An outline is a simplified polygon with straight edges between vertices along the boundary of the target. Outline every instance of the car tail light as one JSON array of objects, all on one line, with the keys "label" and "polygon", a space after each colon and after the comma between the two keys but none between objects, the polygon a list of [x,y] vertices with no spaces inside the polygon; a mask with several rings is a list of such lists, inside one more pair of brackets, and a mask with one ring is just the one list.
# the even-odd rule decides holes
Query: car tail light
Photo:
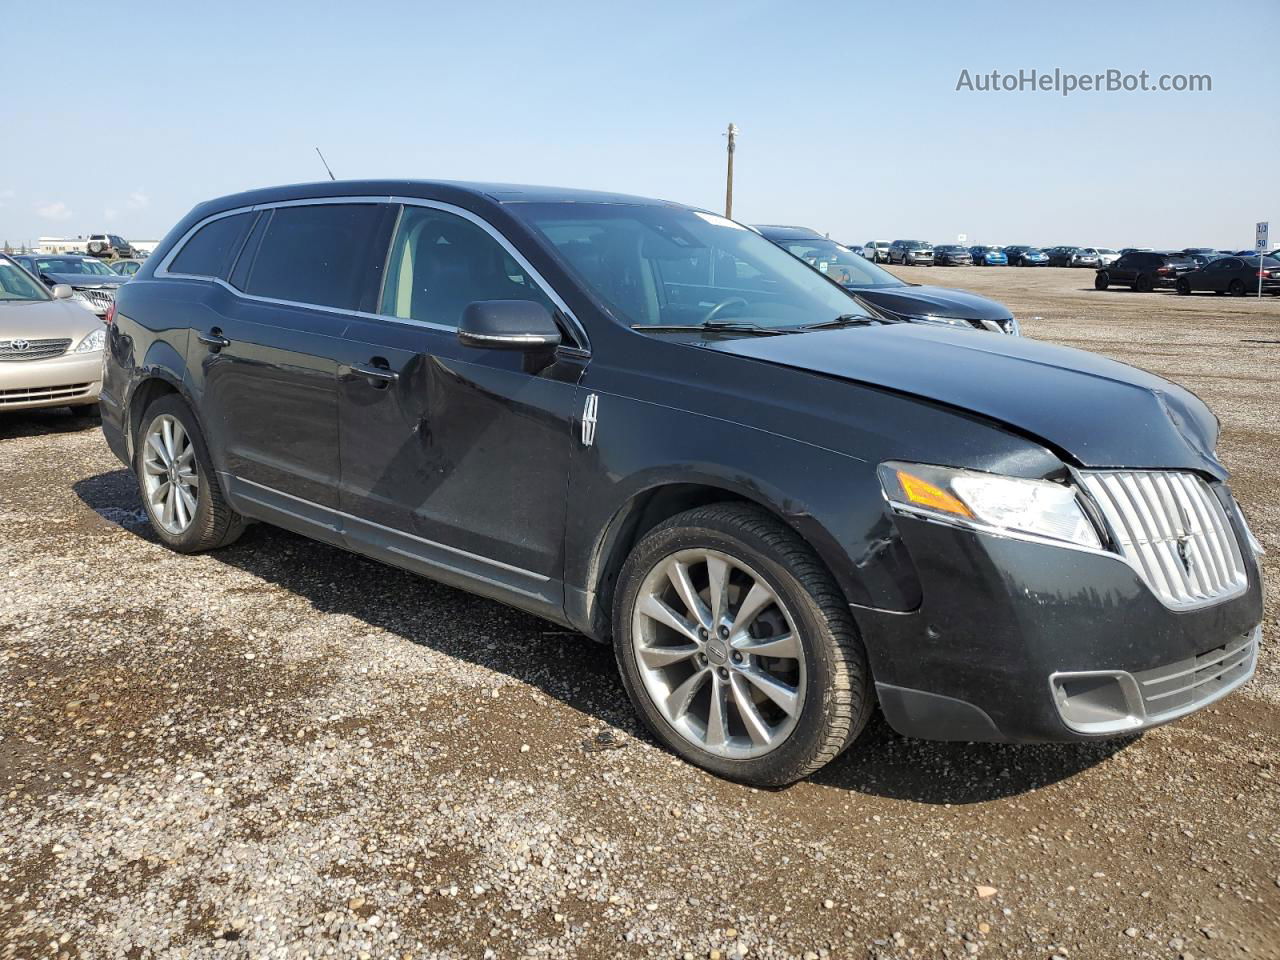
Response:
[{"label": "car tail light", "polygon": [[109,327],[113,326],[116,313],[116,305],[114,299],[109,305],[103,322]]},{"label": "car tail light", "polygon": [[1156,274],[1168,274],[1174,271],[1172,268],[1167,266],[1157,267]]},{"label": "car tail light", "polygon": [[1269,270],[1259,270],[1258,274],[1259,278],[1269,278],[1272,276],[1272,272]]}]

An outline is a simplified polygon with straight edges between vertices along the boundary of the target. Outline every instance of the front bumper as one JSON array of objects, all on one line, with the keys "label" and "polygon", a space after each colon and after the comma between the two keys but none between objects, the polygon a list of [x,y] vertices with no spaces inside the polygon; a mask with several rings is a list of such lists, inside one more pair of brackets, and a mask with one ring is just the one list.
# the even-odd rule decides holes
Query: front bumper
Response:
[{"label": "front bumper", "polygon": [[[1176,612],[1159,601],[1132,566],[1117,555],[1081,551],[974,532],[913,517],[894,518],[921,580],[923,600],[916,612],[894,613],[855,608],[853,612],[866,643],[881,705],[890,724],[902,734],[929,739],[1022,742],[1089,740],[1152,727],[1199,709],[1244,684],[1254,669],[1262,610],[1261,582],[1255,556],[1245,550],[1248,587],[1240,596],[1204,607]],[[1234,530],[1239,543],[1247,542],[1242,530]]]},{"label": "front bumper", "polygon": [[0,412],[11,410],[92,404],[98,401],[102,383],[102,351],[90,351],[82,354],[67,353],[59,357],[44,360],[16,363],[0,363]]}]

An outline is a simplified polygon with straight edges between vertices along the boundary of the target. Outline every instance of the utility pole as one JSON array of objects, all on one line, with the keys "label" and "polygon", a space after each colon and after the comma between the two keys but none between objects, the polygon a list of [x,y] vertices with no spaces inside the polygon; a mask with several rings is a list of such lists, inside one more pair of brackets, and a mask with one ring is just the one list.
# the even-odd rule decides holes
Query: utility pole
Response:
[{"label": "utility pole", "polygon": [[734,124],[730,122],[727,132],[727,174],[726,185],[725,218],[732,219],[733,193],[734,159],[737,129]]}]

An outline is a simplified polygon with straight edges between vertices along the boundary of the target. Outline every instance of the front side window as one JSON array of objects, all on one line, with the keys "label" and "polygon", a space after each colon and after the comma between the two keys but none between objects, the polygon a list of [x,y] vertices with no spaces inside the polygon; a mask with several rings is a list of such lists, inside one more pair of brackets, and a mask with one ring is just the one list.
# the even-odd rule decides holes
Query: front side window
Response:
[{"label": "front side window", "polygon": [[854,297],[764,237],[725,218],[691,209],[661,205],[577,203],[514,203],[508,207],[541,234],[573,275],[620,320],[631,325],[682,324],[701,323],[712,311],[717,319],[782,327],[829,321],[841,315],[870,316]]},{"label": "front side window", "polygon": [[386,205],[358,202],[354,204],[309,204],[274,208],[247,278],[246,292],[255,296],[347,310],[371,310],[379,286],[386,245]]},{"label": "front side window", "polygon": [[50,299],[49,295],[42,284],[36,280],[16,263],[0,259],[0,301],[41,301]]},{"label": "front side window", "polygon": [[204,225],[187,241],[167,268],[170,273],[209,278],[224,278],[251,222],[253,214],[246,212],[216,219]]},{"label": "front side window", "polygon": [[427,207],[405,206],[391,250],[379,313],[387,316],[458,327],[465,307],[472,302],[490,300],[526,300],[541,303],[554,314],[555,306],[537,284],[498,241],[478,225],[458,215]]}]

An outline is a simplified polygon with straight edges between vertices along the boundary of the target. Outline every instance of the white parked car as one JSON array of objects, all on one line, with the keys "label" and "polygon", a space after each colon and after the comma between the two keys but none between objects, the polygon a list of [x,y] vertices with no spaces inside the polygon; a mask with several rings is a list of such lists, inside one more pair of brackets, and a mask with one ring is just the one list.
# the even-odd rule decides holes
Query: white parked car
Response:
[{"label": "white parked car", "polygon": [[887,241],[869,241],[862,246],[861,250],[861,254],[864,258],[876,263],[887,263],[889,260],[889,253],[890,243]]},{"label": "white parked car", "polygon": [[1098,258],[1099,266],[1103,268],[1108,267],[1120,258],[1121,255],[1119,251],[1109,248],[1094,248]]}]

